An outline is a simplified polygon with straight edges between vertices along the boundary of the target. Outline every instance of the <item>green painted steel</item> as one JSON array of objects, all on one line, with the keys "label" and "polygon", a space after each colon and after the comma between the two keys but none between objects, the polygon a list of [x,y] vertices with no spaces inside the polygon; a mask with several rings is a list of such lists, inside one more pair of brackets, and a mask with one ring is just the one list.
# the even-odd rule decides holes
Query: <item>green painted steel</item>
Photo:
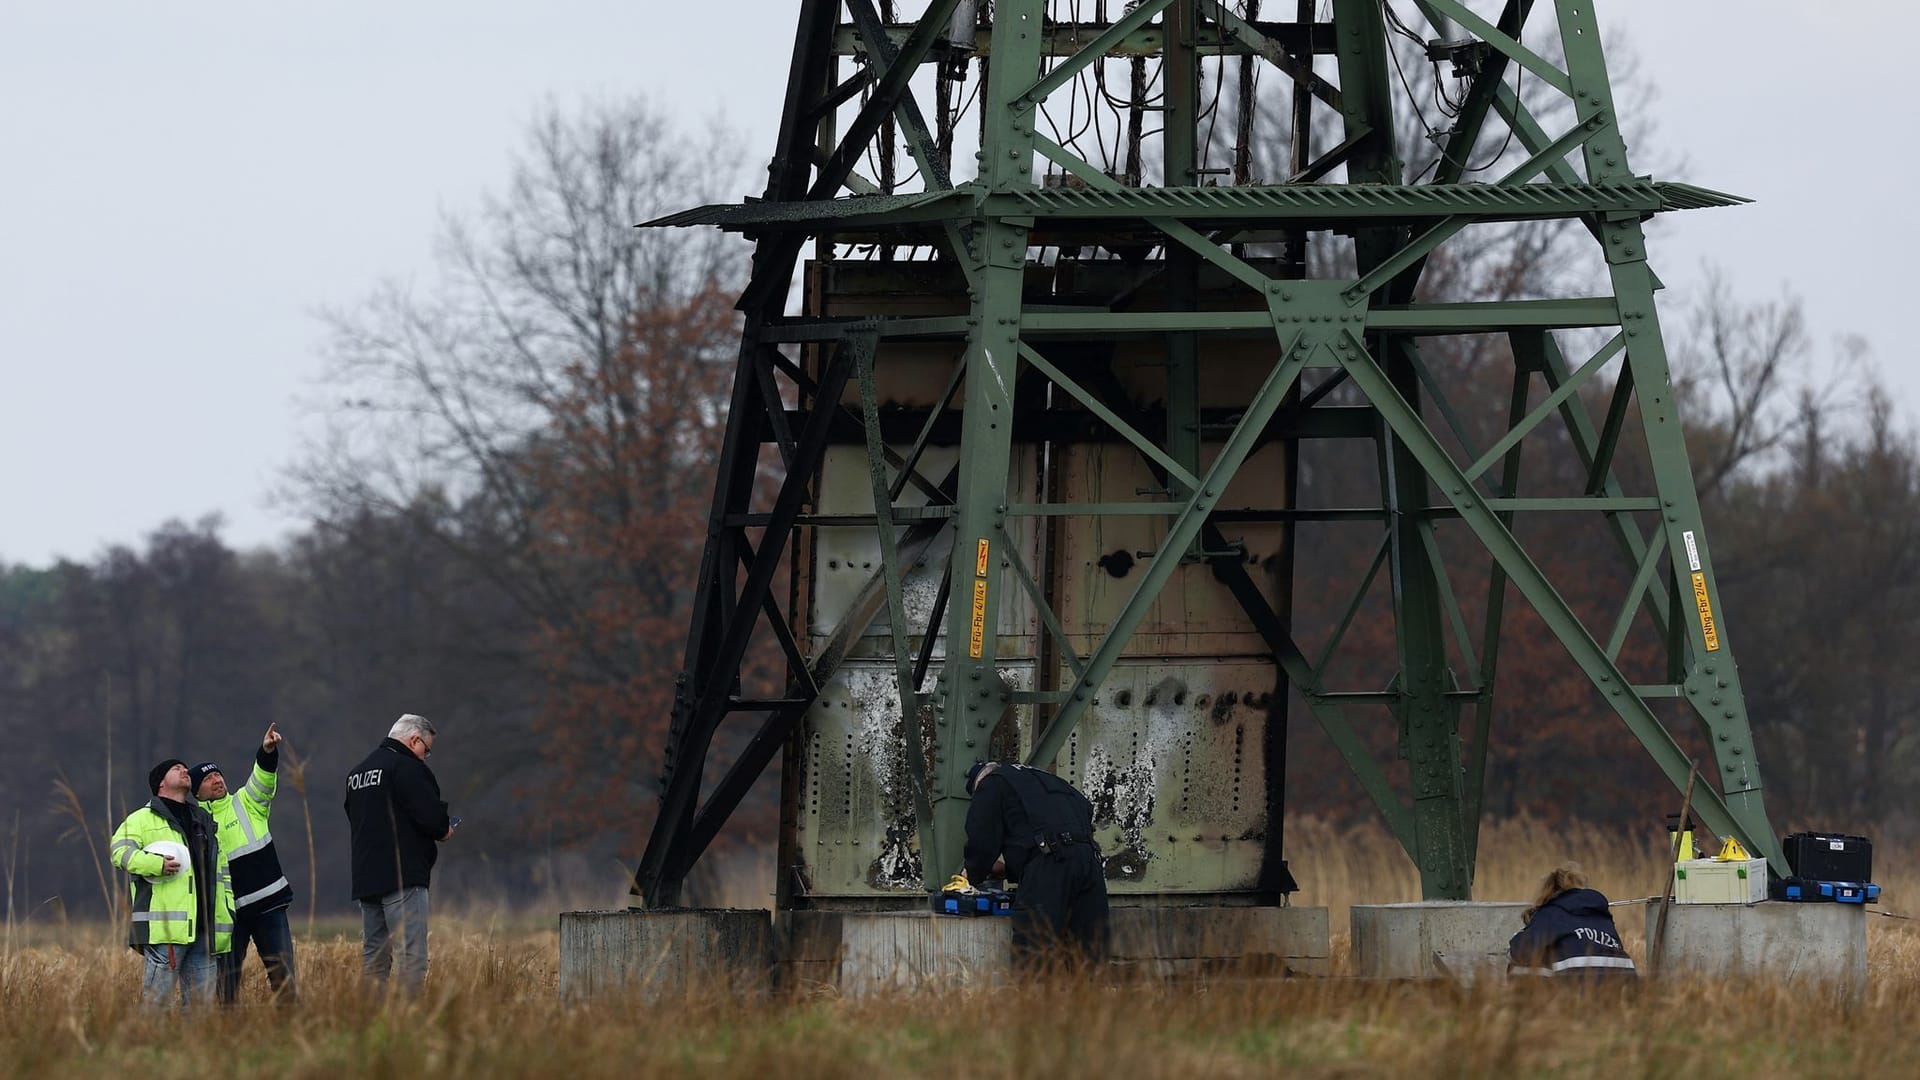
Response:
[{"label": "green painted steel", "polygon": [[[1591,0],[1508,0],[1494,20],[1455,0],[1330,0],[1323,17],[1274,22],[1247,2],[1144,0],[1098,23],[1054,0],[999,0],[971,26],[949,27],[954,0],[889,25],[870,0],[844,0],[844,23],[805,0],[783,146],[766,199],[685,210],[650,225],[720,225],[757,243],[740,401],[773,406],[731,416],[729,445],[772,444],[784,469],[820,473],[808,511],[796,513],[790,476],[776,512],[756,508],[752,485],[722,483],[714,518],[807,556],[829,529],[872,529],[877,559],[847,610],[891,624],[856,646],[843,625],[827,647],[861,652],[859,673],[799,655],[811,646],[759,592],[744,606],[723,574],[703,580],[695,657],[737,655],[738,619],[767,617],[799,672],[787,694],[812,708],[791,737],[770,721],[757,742],[852,729],[823,710],[892,701],[914,836],[890,822],[885,853],[860,883],[862,825],[847,781],[847,822],[793,825],[821,802],[793,785],[833,767],[812,742],[789,744],[783,897],[856,898],[935,886],[958,865],[971,762],[1014,747],[1029,761],[1087,773],[1101,733],[1162,692],[1181,703],[1192,680],[1232,703],[1255,698],[1260,671],[1280,678],[1263,710],[1202,751],[1264,784],[1264,816],[1242,836],[1147,837],[1158,813],[1211,822],[1142,760],[1161,801],[1107,811],[1108,875],[1168,893],[1289,889],[1280,835],[1289,689],[1296,692],[1416,865],[1427,898],[1471,896],[1492,743],[1526,736],[1494,723],[1509,589],[1535,610],[1602,712],[1625,724],[1677,788],[1692,762],[1654,707],[1691,714],[1714,754],[1695,804],[1708,826],[1780,861],[1668,370],[1643,224],[1653,214],[1739,205],[1738,196],[1631,172]],[[1438,303],[1418,291],[1432,258],[1474,228],[1526,221],[1568,222],[1604,256],[1604,294]],[[1369,531],[1370,558],[1324,638],[1305,649],[1293,636],[1291,578],[1271,597],[1248,570],[1240,528],[1300,529],[1334,522]],[[1278,84],[1295,133],[1283,182],[1253,180],[1241,145],[1234,169],[1218,167],[1224,82],[1245,58]],[[1543,514],[1611,535],[1626,590],[1595,615],[1574,610],[1521,539]],[[1301,508],[1292,487],[1300,439],[1366,439],[1378,465],[1378,505]],[[1503,428],[1479,436],[1427,339],[1500,334],[1513,366]],[[1409,176],[1422,147],[1395,144],[1410,62],[1455,83],[1437,161]],[[1334,685],[1354,627],[1384,590],[1392,616],[1392,677],[1359,687]],[[1226,606],[1237,653],[1168,652],[1169,610],[1213,621]],[[1523,468],[1549,439],[1570,447],[1584,480],[1571,490],[1522,489]],[[858,177],[882,130],[899,132],[922,191]],[[1116,125],[1098,157],[1059,110],[1092,94],[1095,73]],[[675,737],[701,753],[729,704],[686,697]],[[1463,540],[1485,557],[1485,595],[1476,614],[1455,590]],[[859,409],[814,397],[832,356],[854,367]],[[898,260],[902,285],[836,285],[835,265]],[[700,828],[663,824],[667,878],[698,854],[684,837],[711,835],[709,805]],[[864,452],[863,501],[840,495],[832,439]],[[802,315],[783,310],[791,268],[805,241],[818,245]],[[1667,671],[1622,670],[1629,641],[1652,624]],[[926,557],[945,561],[931,609],[911,582]],[[806,598],[833,592],[817,561],[794,566]],[[836,409],[854,438],[778,404],[786,392],[808,413]],[[1102,528],[1115,563],[1099,578],[1089,553]],[[1628,458],[1646,460],[1652,490],[1623,482]],[[1403,783],[1378,755],[1390,743],[1407,763]],[[947,485],[920,474],[928,459],[953,464]],[[955,167],[969,145],[961,120],[977,138],[977,170]],[[689,684],[725,688],[724,672],[695,669]],[[1208,732],[1197,722],[1176,741],[1189,755]],[[683,789],[669,809],[693,813]]]},{"label": "green painted steel", "polygon": [[[1686,699],[1708,734],[1733,827],[1727,833],[1740,836],[1755,851],[1764,853],[1778,873],[1787,874],[1784,856],[1763,808],[1760,778],[1736,664],[1713,613],[1719,593],[1681,427],[1670,389],[1669,367],[1653,297],[1658,284],[1647,263],[1647,246],[1639,218],[1609,214],[1600,231],[1621,315],[1642,421],[1662,508],[1661,518],[1675,585],[1688,576],[1692,588],[1679,590],[1695,597],[1697,618],[1675,618],[1687,627],[1687,649],[1693,660],[1685,673]],[[1590,4],[1565,0],[1556,5],[1578,119],[1602,133],[1587,144],[1585,164],[1589,177],[1602,180],[1631,175],[1605,68],[1600,30]],[[1676,785],[1684,782],[1678,765],[1662,761],[1662,766]]]},{"label": "green painted steel", "polygon": [[[1408,764],[1414,823],[1412,854],[1427,899],[1465,899],[1471,896],[1470,845],[1466,835],[1466,795],[1459,730],[1459,703],[1446,695],[1451,686],[1443,628],[1443,596],[1439,576],[1422,534],[1430,526],[1424,509],[1431,503],[1427,476],[1403,439],[1385,430],[1376,444],[1383,502],[1391,511],[1387,555],[1398,667],[1391,710],[1398,729],[1399,751]],[[1349,138],[1367,137],[1347,163],[1349,179],[1358,184],[1398,185],[1407,171],[1394,140],[1391,59],[1385,9],[1370,0],[1334,0],[1334,14],[1343,45],[1338,51],[1345,129]],[[1472,221],[1456,215],[1439,221],[1410,243],[1403,231],[1381,225],[1355,231],[1354,246],[1360,278],[1345,287],[1346,297],[1374,297],[1377,304],[1401,301],[1387,286]],[[1411,340],[1374,335],[1370,347],[1387,357],[1389,376],[1399,392],[1419,401],[1421,361]],[[1517,186],[1531,175],[1532,159],[1509,179]]]},{"label": "green painted steel", "polygon": [[[935,758],[931,772],[932,828],[923,820],[920,835],[924,863],[941,868],[959,866],[966,808],[965,774],[975,760],[987,757],[990,734],[1012,703],[996,664],[1000,606],[1004,603],[1003,553],[995,547],[1006,526],[1012,429],[1013,389],[1018,374],[1023,286],[1030,221],[1022,218],[988,218],[975,224],[979,254],[974,255],[967,340],[964,415],[967,429],[961,444],[960,485],[949,574],[955,597],[947,612],[948,653],[936,692]],[[1035,108],[1016,86],[1017,74],[1039,70],[1043,5],[1037,0],[1004,1],[995,13],[993,34],[994,64],[1016,77],[991,80],[985,96],[985,113],[996,120],[987,125],[980,152],[981,182],[991,192],[1030,189]],[[928,890],[938,889],[942,874],[926,874]]]},{"label": "green painted steel", "polygon": [[[812,231],[827,225],[837,229],[884,229],[943,222],[965,214],[1034,214],[1065,221],[1123,221],[1158,216],[1251,226],[1273,222],[1324,222],[1370,219],[1392,222],[1411,222],[1471,214],[1477,222],[1547,219],[1594,212],[1655,213],[1743,204],[1745,198],[1681,183],[1628,180],[1604,184],[1440,185],[1413,188],[1316,186],[1268,188],[1207,187],[1067,189],[993,192],[971,184],[934,192],[891,195],[860,195],[818,202],[719,204],[682,211],[645,223],[651,226],[716,225],[735,232]],[[1567,147],[1584,140],[1588,134],[1579,130],[1565,137]],[[1550,144],[1540,149],[1548,157],[1554,149]]]}]

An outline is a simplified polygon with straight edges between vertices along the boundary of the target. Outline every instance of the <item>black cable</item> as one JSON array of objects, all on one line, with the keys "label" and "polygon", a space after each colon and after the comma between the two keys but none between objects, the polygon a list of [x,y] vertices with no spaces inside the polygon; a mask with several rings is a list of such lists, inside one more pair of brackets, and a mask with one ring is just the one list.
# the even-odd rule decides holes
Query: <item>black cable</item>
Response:
[{"label": "black cable", "polygon": [[1426,40],[1409,28],[1400,18],[1391,3],[1383,2],[1382,7],[1387,22],[1390,28],[1418,44],[1425,50]]},{"label": "black cable", "polygon": [[[1506,135],[1500,147],[1490,159],[1478,166],[1462,165],[1462,175],[1486,171],[1503,159],[1511,145],[1515,132],[1515,123],[1508,122]],[[1521,103],[1520,97],[1525,71],[1524,65],[1515,64],[1515,77],[1514,90],[1516,106]],[[1468,147],[1467,153],[1470,160],[1472,147]],[[1515,41],[1519,41],[1519,36],[1516,32]]]},{"label": "black cable", "polygon": [[[1409,79],[1405,75],[1396,52],[1390,41],[1385,46],[1397,74],[1407,95],[1407,99],[1429,141],[1435,139],[1437,134],[1435,129],[1427,123]],[[1385,9],[1391,11],[1390,5]]]}]

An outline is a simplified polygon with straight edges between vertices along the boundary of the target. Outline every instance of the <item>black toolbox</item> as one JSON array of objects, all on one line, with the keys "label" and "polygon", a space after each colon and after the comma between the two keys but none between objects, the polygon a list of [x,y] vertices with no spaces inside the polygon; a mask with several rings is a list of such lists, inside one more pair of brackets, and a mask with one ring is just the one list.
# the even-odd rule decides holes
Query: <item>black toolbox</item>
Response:
[{"label": "black toolbox", "polygon": [[1865,883],[1872,881],[1872,844],[1866,837],[1810,832],[1790,834],[1783,838],[1784,854],[1794,877],[1803,881]]}]

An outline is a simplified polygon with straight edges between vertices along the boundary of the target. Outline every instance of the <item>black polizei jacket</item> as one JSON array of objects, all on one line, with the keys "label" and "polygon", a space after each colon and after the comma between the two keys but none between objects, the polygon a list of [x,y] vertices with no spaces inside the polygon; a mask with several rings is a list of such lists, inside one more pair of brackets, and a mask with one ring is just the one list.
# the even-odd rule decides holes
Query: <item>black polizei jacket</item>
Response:
[{"label": "black polizei jacket", "polygon": [[405,887],[428,887],[438,850],[437,842],[449,832],[450,814],[431,769],[399,741],[387,738],[347,775],[345,806],[350,823],[352,844],[352,894],[357,899],[368,900],[391,894]]},{"label": "black polizei jacket", "polygon": [[1571,889],[1558,893],[1539,906],[1526,926],[1509,941],[1510,969],[1514,974],[1583,975],[1634,975],[1636,966],[1620,942],[1606,896],[1593,889]]},{"label": "black polizei jacket", "polygon": [[977,884],[987,881],[996,857],[1006,859],[1008,880],[1018,882],[1029,861],[1041,852],[1043,843],[1050,850],[1082,847],[1092,854],[1093,809],[1086,797],[1063,779],[1039,769],[1008,762],[979,780],[967,813],[964,861],[969,880]]}]

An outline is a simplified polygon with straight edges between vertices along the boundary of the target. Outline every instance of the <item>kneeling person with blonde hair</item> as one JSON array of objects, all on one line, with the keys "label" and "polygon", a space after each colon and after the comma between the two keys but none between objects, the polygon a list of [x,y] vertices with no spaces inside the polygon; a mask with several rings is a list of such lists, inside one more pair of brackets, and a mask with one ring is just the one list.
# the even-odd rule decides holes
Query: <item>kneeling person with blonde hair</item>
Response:
[{"label": "kneeling person with blonde hair", "polygon": [[1586,877],[1577,865],[1568,863],[1554,869],[1544,878],[1533,905],[1522,915],[1526,926],[1509,941],[1510,973],[1561,976],[1573,975],[1605,980],[1636,975],[1634,962],[1621,944],[1606,896],[1588,887]]}]

